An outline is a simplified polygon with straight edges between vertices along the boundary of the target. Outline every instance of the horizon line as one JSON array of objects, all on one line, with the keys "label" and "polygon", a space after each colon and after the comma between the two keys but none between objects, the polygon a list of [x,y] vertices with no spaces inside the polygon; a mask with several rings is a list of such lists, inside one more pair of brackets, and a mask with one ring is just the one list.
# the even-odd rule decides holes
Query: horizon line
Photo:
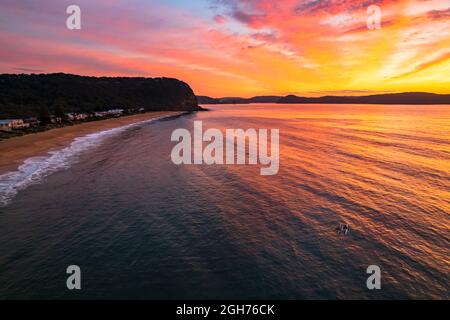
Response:
[{"label": "horizon line", "polygon": [[[309,93],[316,93],[319,95],[313,96],[307,95],[307,93],[291,92],[280,94],[257,94],[245,96],[236,96],[228,95],[215,97],[205,94],[198,94],[194,92],[195,96],[200,97],[206,97],[214,99],[251,99],[257,97],[279,97],[281,98],[289,96],[294,96],[302,98],[312,98],[335,97],[364,97],[378,95],[400,94],[413,93],[420,93],[440,95],[450,95],[450,92],[446,93],[441,93],[429,91],[383,91],[356,89],[343,89],[345,90],[328,91],[330,90],[318,91],[309,91]],[[113,75],[115,76],[107,75],[84,75],[61,71],[55,72],[39,72],[29,71],[31,72],[11,73],[0,73],[0,75],[55,75],[67,75],[84,77],[111,78],[144,78],[148,79],[163,78],[169,78],[178,80],[186,83],[192,88],[190,84],[185,80],[174,77],[166,76],[133,76]],[[332,94],[335,92],[350,93],[347,95]],[[359,95],[356,93],[367,93],[364,95]],[[354,93],[356,94],[349,94]]]}]

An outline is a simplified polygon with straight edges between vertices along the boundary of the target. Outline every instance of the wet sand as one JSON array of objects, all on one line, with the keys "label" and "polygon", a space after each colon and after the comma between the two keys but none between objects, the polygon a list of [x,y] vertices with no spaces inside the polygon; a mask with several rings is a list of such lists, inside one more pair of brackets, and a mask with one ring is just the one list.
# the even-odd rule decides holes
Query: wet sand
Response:
[{"label": "wet sand", "polygon": [[166,115],[172,115],[180,114],[180,112],[174,112],[162,111],[160,112],[151,112],[123,117],[83,123],[65,127],[52,129],[47,131],[11,138],[6,140],[0,141],[0,174],[13,170],[19,167],[25,159],[35,156],[43,155],[50,151],[60,149],[69,145],[75,138],[89,134],[126,125]]}]

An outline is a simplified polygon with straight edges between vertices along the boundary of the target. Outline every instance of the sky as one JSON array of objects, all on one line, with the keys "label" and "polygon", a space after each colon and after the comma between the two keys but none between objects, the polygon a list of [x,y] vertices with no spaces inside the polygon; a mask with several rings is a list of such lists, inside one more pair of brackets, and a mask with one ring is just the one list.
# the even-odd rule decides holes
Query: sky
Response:
[{"label": "sky", "polygon": [[[450,94],[450,0],[365,0],[359,1],[337,0],[123,0],[20,0],[0,0],[0,73],[46,73],[61,72],[95,76],[119,76],[172,77],[188,82],[196,94],[217,97],[231,96],[282,95],[293,94],[307,96],[340,95],[361,95],[394,92],[421,91]],[[75,4],[81,8],[81,30],[68,30],[66,7]],[[370,5],[376,5],[381,11],[380,29],[368,29],[367,20],[373,21],[373,11],[367,11]]]}]

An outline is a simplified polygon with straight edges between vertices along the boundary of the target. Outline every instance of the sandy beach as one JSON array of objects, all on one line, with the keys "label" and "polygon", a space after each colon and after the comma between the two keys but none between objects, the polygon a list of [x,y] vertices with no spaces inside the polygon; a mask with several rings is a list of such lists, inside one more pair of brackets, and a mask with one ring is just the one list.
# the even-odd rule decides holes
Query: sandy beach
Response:
[{"label": "sandy beach", "polygon": [[25,159],[35,156],[43,155],[50,151],[60,149],[69,145],[75,138],[89,134],[138,122],[166,115],[175,115],[181,112],[174,112],[162,111],[160,112],[151,112],[123,117],[83,123],[65,127],[52,129],[47,131],[22,136],[0,141],[0,174],[16,169],[22,164]]}]

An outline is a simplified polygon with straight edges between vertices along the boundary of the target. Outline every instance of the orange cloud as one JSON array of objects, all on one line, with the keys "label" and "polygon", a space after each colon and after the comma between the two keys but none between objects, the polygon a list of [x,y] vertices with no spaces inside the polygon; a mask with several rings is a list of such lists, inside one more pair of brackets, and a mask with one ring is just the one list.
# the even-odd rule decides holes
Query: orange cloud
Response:
[{"label": "orange cloud", "polygon": [[[389,92],[417,90],[439,92],[448,92],[449,65],[448,50],[450,46],[449,3],[443,0],[372,0],[358,2],[346,0],[279,0],[210,0],[208,5],[201,7],[189,1],[167,2],[136,0],[95,1],[79,0],[83,18],[82,30],[72,31],[65,29],[65,5],[59,1],[43,0],[39,3],[3,0],[0,15],[2,29],[0,33],[0,72],[9,72],[41,70],[45,72],[67,72],[90,75],[153,76],[176,77],[188,82],[198,94],[221,96],[298,93],[308,95],[320,95],[327,92]],[[368,30],[366,23],[368,16],[366,9],[371,4],[379,5],[382,13],[381,30]],[[439,66],[441,71],[433,72]]]}]

